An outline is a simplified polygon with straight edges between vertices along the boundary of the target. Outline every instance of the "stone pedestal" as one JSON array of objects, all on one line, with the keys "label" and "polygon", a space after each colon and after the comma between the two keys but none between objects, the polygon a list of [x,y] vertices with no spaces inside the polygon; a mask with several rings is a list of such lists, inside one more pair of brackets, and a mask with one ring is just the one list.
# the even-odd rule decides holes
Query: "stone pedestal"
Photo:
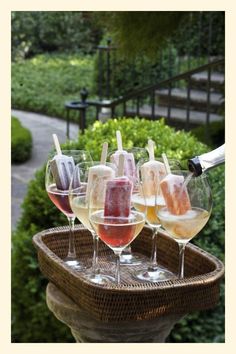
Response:
[{"label": "stone pedestal", "polygon": [[99,343],[134,343],[138,342],[143,343],[161,343],[165,341],[175,323],[181,319],[183,315],[169,315],[163,316],[150,320],[146,320],[122,322],[111,322],[107,323],[99,321],[83,310],[53,284],[49,282],[46,292],[46,297],[48,308],[53,312],[57,319],[69,326],[76,342]]}]

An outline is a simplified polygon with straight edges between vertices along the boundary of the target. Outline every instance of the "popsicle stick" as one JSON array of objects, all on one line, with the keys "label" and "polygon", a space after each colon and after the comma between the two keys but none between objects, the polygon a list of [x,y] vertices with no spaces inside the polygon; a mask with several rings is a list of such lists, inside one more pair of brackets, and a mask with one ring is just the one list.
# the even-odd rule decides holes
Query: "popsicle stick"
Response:
[{"label": "popsicle stick", "polygon": [[116,132],[117,146],[119,151],[122,151],[123,149],[122,140],[121,133],[118,129]]},{"label": "popsicle stick", "polygon": [[167,154],[163,153],[162,156],[165,167],[167,174],[170,174],[171,172],[170,166],[166,155]]},{"label": "popsicle stick", "polygon": [[120,177],[124,175],[124,160],[125,162],[124,154],[121,153],[119,156],[118,170],[117,175],[118,173],[118,177]]},{"label": "popsicle stick", "polygon": [[154,143],[150,138],[148,141],[148,148],[149,156],[149,160],[153,160],[155,159],[154,154]]},{"label": "popsicle stick", "polygon": [[102,151],[101,155],[100,164],[104,164],[106,163],[107,155],[108,147],[108,143],[106,142],[103,143]]},{"label": "popsicle stick", "polygon": [[62,154],[60,144],[58,138],[56,134],[52,134],[54,142],[55,147],[58,155],[61,155]]}]

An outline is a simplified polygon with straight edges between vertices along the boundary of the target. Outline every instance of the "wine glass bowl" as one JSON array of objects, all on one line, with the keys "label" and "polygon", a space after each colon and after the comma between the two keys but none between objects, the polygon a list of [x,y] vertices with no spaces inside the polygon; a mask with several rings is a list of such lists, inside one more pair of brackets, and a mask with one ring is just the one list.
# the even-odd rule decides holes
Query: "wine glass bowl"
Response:
[{"label": "wine glass bowl", "polygon": [[182,176],[184,181],[182,189],[178,193],[177,197],[183,204],[185,197],[183,195],[184,188],[186,188],[187,194],[187,198],[189,198],[189,205],[184,212],[178,212],[178,209],[172,208],[169,203],[162,207],[157,212],[158,216],[163,227],[168,233],[179,245],[179,273],[178,275],[180,279],[184,278],[184,252],[186,244],[201,231],[208,221],[211,214],[212,206],[212,198],[211,191],[206,174],[203,174],[197,177],[193,176],[189,171],[172,171],[172,175]]}]

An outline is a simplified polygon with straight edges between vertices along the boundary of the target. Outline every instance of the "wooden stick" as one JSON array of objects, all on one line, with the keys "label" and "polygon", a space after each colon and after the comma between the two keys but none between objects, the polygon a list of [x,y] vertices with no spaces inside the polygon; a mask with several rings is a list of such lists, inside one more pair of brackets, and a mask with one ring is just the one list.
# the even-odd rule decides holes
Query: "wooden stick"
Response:
[{"label": "wooden stick", "polygon": [[150,161],[155,159],[154,154],[154,144],[153,140],[149,139],[148,141],[148,145],[149,159]]},{"label": "wooden stick", "polygon": [[116,132],[117,146],[119,151],[122,151],[123,150],[122,141],[121,133],[118,129]]},{"label": "wooden stick", "polygon": [[104,164],[106,163],[107,155],[108,147],[108,143],[106,142],[103,143],[102,151],[101,155],[100,164]]},{"label": "wooden stick", "polygon": [[118,177],[120,177],[124,175],[124,155],[122,152],[119,156],[118,171]]},{"label": "wooden stick", "polygon": [[167,157],[165,153],[163,153],[162,156],[166,171],[167,174],[171,174],[171,171],[169,163]]},{"label": "wooden stick", "polygon": [[56,150],[56,151],[58,155],[62,155],[60,144],[58,138],[56,134],[52,134],[54,142],[54,143]]}]

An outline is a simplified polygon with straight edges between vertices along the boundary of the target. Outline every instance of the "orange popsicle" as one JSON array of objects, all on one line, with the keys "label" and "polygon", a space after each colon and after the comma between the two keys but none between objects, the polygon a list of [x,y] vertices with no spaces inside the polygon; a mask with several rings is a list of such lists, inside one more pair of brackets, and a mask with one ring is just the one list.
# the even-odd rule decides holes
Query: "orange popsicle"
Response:
[{"label": "orange popsicle", "polygon": [[179,175],[175,175],[170,173],[161,181],[160,185],[163,196],[167,207],[170,212],[175,215],[180,215],[184,214],[189,210],[191,209],[191,205],[187,189],[184,185],[184,177]]}]

